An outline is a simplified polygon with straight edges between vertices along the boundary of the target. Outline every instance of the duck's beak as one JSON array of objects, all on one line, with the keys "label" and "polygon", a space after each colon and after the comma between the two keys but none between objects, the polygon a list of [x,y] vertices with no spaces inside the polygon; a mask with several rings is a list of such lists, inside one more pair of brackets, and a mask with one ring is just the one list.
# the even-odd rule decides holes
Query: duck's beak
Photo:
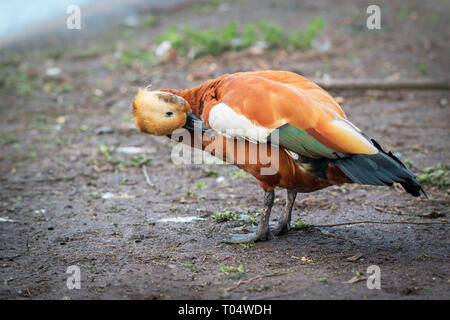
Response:
[{"label": "duck's beak", "polygon": [[199,117],[194,114],[190,112],[187,113],[186,121],[185,125],[182,127],[188,130],[194,130],[192,131],[198,130],[202,130],[200,131],[205,132],[209,129],[206,125]]}]

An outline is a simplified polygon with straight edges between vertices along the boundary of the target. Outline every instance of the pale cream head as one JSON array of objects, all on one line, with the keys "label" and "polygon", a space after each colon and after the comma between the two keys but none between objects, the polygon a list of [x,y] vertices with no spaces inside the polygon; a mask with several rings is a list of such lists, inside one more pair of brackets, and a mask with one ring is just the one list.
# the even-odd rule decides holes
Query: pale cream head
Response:
[{"label": "pale cream head", "polygon": [[191,110],[189,103],[181,97],[171,93],[162,91],[152,91],[148,89],[140,89],[133,101],[133,109],[132,113],[135,119],[135,126],[142,132],[161,136],[170,134],[177,129],[183,127],[186,122],[186,113]]}]

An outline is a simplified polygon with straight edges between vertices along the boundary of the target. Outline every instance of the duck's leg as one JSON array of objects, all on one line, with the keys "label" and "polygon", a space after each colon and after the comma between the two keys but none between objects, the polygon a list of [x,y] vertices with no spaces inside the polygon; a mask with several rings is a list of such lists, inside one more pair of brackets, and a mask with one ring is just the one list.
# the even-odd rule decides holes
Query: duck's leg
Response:
[{"label": "duck's leg", "polygon": [[270,192],[266,192],[264,196],[264,204],[265,208],[264,212],[261,217],[256,233],[246,234],[234,234],[231,238],[223,240],[223,242],[230,243],[246,243],[258,241],[263,241],[268,240],[274,238],[270,231],[269,226],[270,216],[274,201],[274,191]]},{"label": "duck's leg", "polygon": [[298,192],[287,190],[286,204],[279,218],[279,219],[278,223],[276,227],[271,229],[272,234],[275,235],[286,233],[290,230],[291,217],[291,213],[294,205],[297,193]]}]

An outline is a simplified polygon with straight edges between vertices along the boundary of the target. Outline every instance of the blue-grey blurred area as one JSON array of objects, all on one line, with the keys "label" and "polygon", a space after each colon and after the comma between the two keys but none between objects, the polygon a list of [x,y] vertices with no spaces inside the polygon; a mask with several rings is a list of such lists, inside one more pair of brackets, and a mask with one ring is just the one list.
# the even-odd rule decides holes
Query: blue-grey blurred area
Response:
[{"label": "blue-grey blurred area", "polygon": [[[10,1],[0,0],[0,47],[11,46],[41,45],[48,36],[61,41],[70,41],[75,38],[93,34],[96,30],[126,21],[126,18],[143,9],[162,9],[172,7],[189,1],[183,0],[14,0]],[[66,21],[69,16],[66,9],[71,5],[79,6],[81,11],[81,30],[69,30],[66,25]]]},{"label": "blue-grey blurred area", "polygon": [[33,27],[49,19],[66,12],[67,7],[70,5],[75,5],[79,6],[86,5],[93,0],[42,0],[38,1],[20,0],[14,1],[0,1],[0,37],[10,36],[28,27]]}]

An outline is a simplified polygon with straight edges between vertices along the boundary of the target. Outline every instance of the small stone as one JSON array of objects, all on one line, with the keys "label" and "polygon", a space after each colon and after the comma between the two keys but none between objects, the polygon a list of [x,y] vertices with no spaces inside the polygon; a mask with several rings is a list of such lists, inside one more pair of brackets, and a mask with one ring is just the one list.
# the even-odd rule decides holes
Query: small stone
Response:
[{"label": "small stone", "polygon": [[50,67],[46,69],[46,75],[50,77],[56,77],[60,75],[61,73],[61,69],[57,67]]},{"label": "small stone", "polygon": [[116,152],[128,154],[138,154],[143,153],[143,149],[139,147],[135,147],[129,146],[131,147],[118,147],[116,150]]},{"label": "small stone", "polygon": [[268,48],[269,47],[267,42],[263,41],[256,41],[253,46],[249,50],[251,54],[258,55],[260,55],[264,53]]},{"label": "small stone", "polygon": [[225,181],[225,177],[221,176],[219,176],[216,180],[217,183],[220,183]]},{"label": "small stone", "polygon": [[164,57],[166,53],[170,50],[172,46],[170,41],[166,40],[165,39],[155,50],[155,52],[156,56],[160,57]]},{"label": "small stone", "polygon": [[104,96],[104,92],[100,89],[96,88],[97,89],[94,89],[93,93],[95,96],[102,97]]},{"label": "small stone", "polygon": [[313,41],[313,45],[312,43],[313,48],[319,51],[320,52],[326,52],[330,50],[331,48],[331,42],[329,39],[325,39],[327,40],[321,42],[319,41]]},{"label": "small stone", "polygon": [[332,78],[331,77],[329,74],[325,73],[326,74],[323,74],[322,78],[325,83],[328,84],[330,83]]},{"label": "small stone", "polygon": [[105,192],[102,196],[102,199],[106,199],[104,200],[110,199],[114,197],[113,193],[109,192],[106,193]]},{"label": "small stone", "polygon": [[99,135],[104,134],[110,134],[114,132],[114,129],[113,129],[109,127],[104,126],[97,128],[95,131],[95,133]]}]

